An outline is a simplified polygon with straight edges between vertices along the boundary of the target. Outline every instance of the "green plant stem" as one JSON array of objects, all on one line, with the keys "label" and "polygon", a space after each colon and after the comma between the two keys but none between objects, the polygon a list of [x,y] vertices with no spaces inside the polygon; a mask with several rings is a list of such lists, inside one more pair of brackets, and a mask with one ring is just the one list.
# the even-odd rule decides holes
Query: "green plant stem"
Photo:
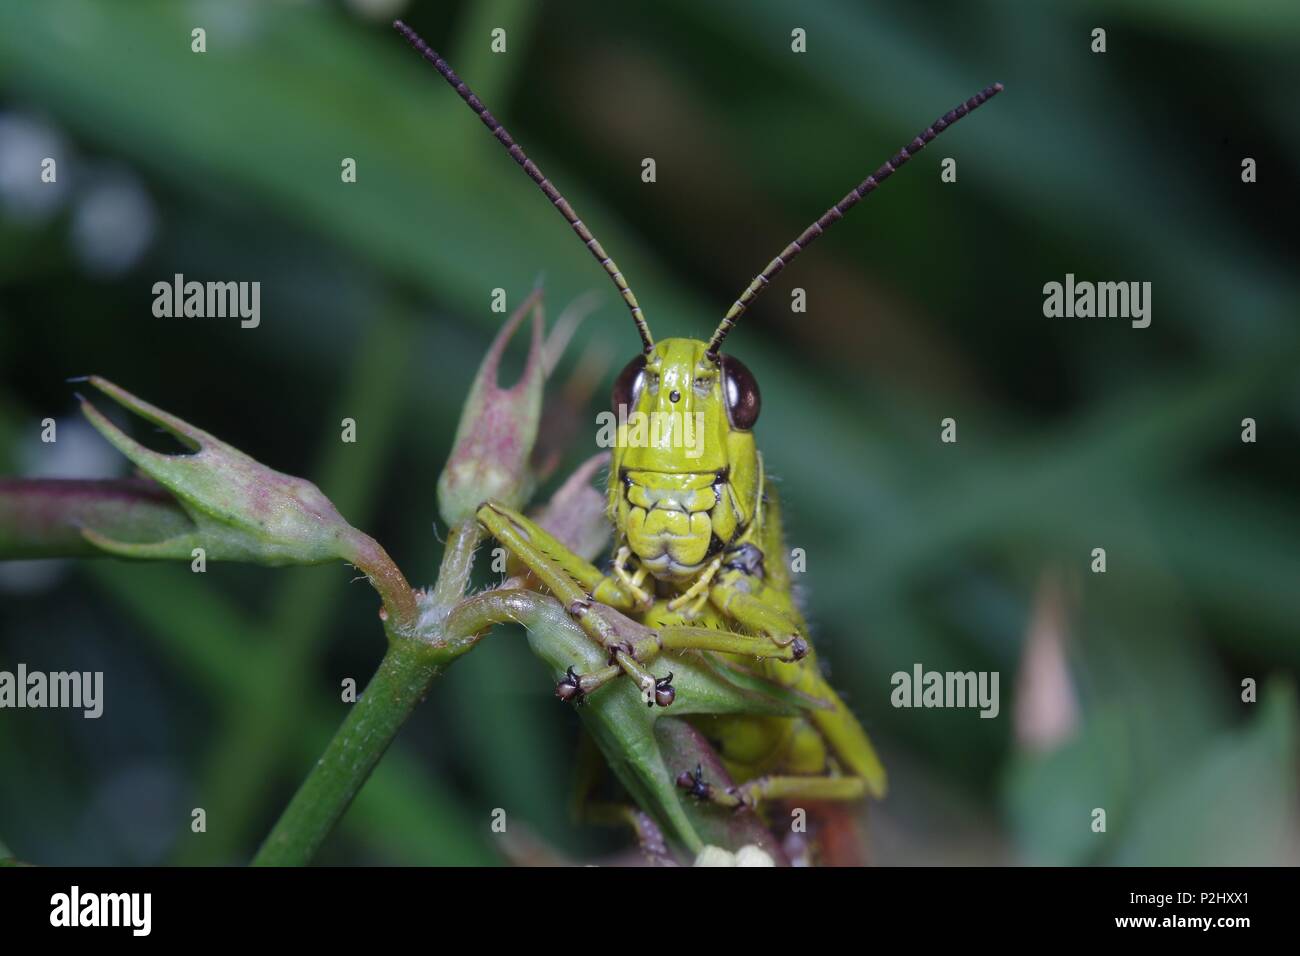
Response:
[{"label": "green plant stem", "polygon": [[381,617],[389,634],[394,636],[409,637],[413,635],[418,622],[418,611],[414,594],[401,571],[378,542],[361,532],[355,532],[348,543],[348,560],[364,573],[381,598],[383,606]]},{"label": "green plant stem", "polygon": [[414,640],[399,640],[392,643],[377,671],[322,756],[279,819],[253,861],[254,865],[286,866],[307,864],[337,823],[414,708],[446,664],[429,646]]},{"label": "green plant stem", "polygon": [[463,598],[472,568],[473,554],[481,534],[476,524],[468,522],[451,529],[436,586],[423,611],[417,637],[390,636],[389,648],[370,683],[271,831],[253,861],[254,865],[303,865],[309,862],[337,823],[434,679],[475,643],[473,634],[452,634],[445,626],[450,609]]}]

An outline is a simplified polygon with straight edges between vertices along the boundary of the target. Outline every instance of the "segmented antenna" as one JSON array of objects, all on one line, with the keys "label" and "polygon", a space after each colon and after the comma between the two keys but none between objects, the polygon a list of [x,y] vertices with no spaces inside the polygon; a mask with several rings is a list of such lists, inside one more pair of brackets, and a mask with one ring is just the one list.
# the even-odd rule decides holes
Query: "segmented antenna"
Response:
[{"label": "segmented antenna", "polygon": [[579,219],[571,206],[499,122],[437,52],[430,47],[417,33],[400,20],[396,20],[392,26],[406,38],[411,46],[432,64],[480,119],[488,129],[551,201],[614,282],[630,311],[646,352],[652,349],[653,341],[642,311],[633,292],[614,261],[606,252],[587,226]]},{"label": "segmented antenna", "polygon": [[901,166],[947,128],[1003,90],[1002,83],[994,83],[940,118],[831,208],[785,248],[748,286],[724,317],[708,343],[706,354],[716,362],[721,344],[737,321],[756,297],[787,264],[832,224],[875,189]]}]

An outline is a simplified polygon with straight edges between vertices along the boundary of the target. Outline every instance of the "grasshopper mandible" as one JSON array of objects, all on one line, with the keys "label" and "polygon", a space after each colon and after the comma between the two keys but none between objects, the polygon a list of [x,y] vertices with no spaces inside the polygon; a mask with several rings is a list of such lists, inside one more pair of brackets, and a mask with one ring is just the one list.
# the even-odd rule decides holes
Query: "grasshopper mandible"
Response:
[{"label": "grasshopper mandible", "polygon": [[576,701],[624,675],[635,681],[649,706],[670,707],[676,696],[671,673],[659,678],[647,666],[662,653],[702,652],[758,659],[764,677],[821,703],[800,716],[717,715],[701,726],[737,785],[719,787],[685,767],[676,782],[695,796],[725,807],[752,807],[772,799],[846,801],[885,794],[886,774],[865,731],[822,676],[792,591],[776,489],[766,478],[753,430],[761,409],[759,385],[743,363],[720,348],[747,308],[791,260],[940,133],[1002,90],[1000,82],[988,87],[941,117],[807,228],[759,273],[731,306],[708,341],[677,338],[654,342],[642,308],[620,269],[562,195],[445,61],[403,22],[393,25],[440,73],[553,204],[615,284],[631,315],[643,349],[620,373],[613,388],[613,408],[672,422],[688,419],[702,423],[702,443],[688,450],[672,426],[654,433],[649,441],[631,442],[622,415],[609,472],[607,510],[616,534],[609,572],[578,556],[524,514],[489,501],[478,509],[477,521],[559,600],[585,633],[610,655],[608,665],[583,674],[571,668],[555,689],[561,699]]}]

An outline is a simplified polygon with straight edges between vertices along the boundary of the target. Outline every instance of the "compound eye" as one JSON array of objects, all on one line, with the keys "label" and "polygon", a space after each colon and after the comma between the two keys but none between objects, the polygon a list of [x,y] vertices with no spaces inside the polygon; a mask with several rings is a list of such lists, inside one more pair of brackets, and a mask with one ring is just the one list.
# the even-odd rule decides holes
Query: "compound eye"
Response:
[{"label": "compound eye", "polygon": [[612,409],[617,416],[621,406],[629,414],[634,410],[645,381],[645,355],[638,355],[624,368],[615,381],[612,391]]},{"label": "compound eye", "polygon": [[761,408],[761,397],[756,379],[747,367],[737,359],[728,355],[721,355],[724,396],[729,419],[732,427],[739,430],[750,430],[758,418]]}]

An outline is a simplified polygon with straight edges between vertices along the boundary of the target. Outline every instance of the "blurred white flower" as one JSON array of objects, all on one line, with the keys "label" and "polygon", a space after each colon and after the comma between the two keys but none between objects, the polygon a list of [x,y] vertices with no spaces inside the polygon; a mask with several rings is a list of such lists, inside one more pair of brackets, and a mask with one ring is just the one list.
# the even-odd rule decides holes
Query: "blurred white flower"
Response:
[{"label": "blurred white flower", "polygon": [[739,867],[774,867],[775,863],[771,856],[759,847],[755,845],[742,846],[736,854],[735,865]]},{"label": "blurred white flower", "polygon": [[71,239],[75,251],[87,270],[97,275],[110,276],[122,273],[134,265],[152,242],[157,228],[157,217],[152,199],[134,174],[127,170],[114,167],[91,175],[86,188],[77,199],[73,218]]},{"label": "blurred white flower", "polygon": [[40,428],[29,428],[25,439],[16,450],[19,473],[26,477],[73,479],[87,479],[117,477],[129,471],[129,463],[81,416],[71,416],[55,420],[56,440],[48,443],[40,441]]},{"label": "blurred white flower", "polygon": [[[0,213],[16,220],[39,223],[54,215],[69,195],[68,175],[71,165],[66,142],[55,128],[36,119],[12,112],[0,113]],[[55,160],[55,182],[42,182],[42,163],[47,158]]]},{"label": "blurred white flower", "polygon": [[709,845],[701,850],[694,862],[695,867],[746,867],[753,866],[774,867],[775,863],[771,856],[755,844],[742,847],[734,854],[720,847]]}]

